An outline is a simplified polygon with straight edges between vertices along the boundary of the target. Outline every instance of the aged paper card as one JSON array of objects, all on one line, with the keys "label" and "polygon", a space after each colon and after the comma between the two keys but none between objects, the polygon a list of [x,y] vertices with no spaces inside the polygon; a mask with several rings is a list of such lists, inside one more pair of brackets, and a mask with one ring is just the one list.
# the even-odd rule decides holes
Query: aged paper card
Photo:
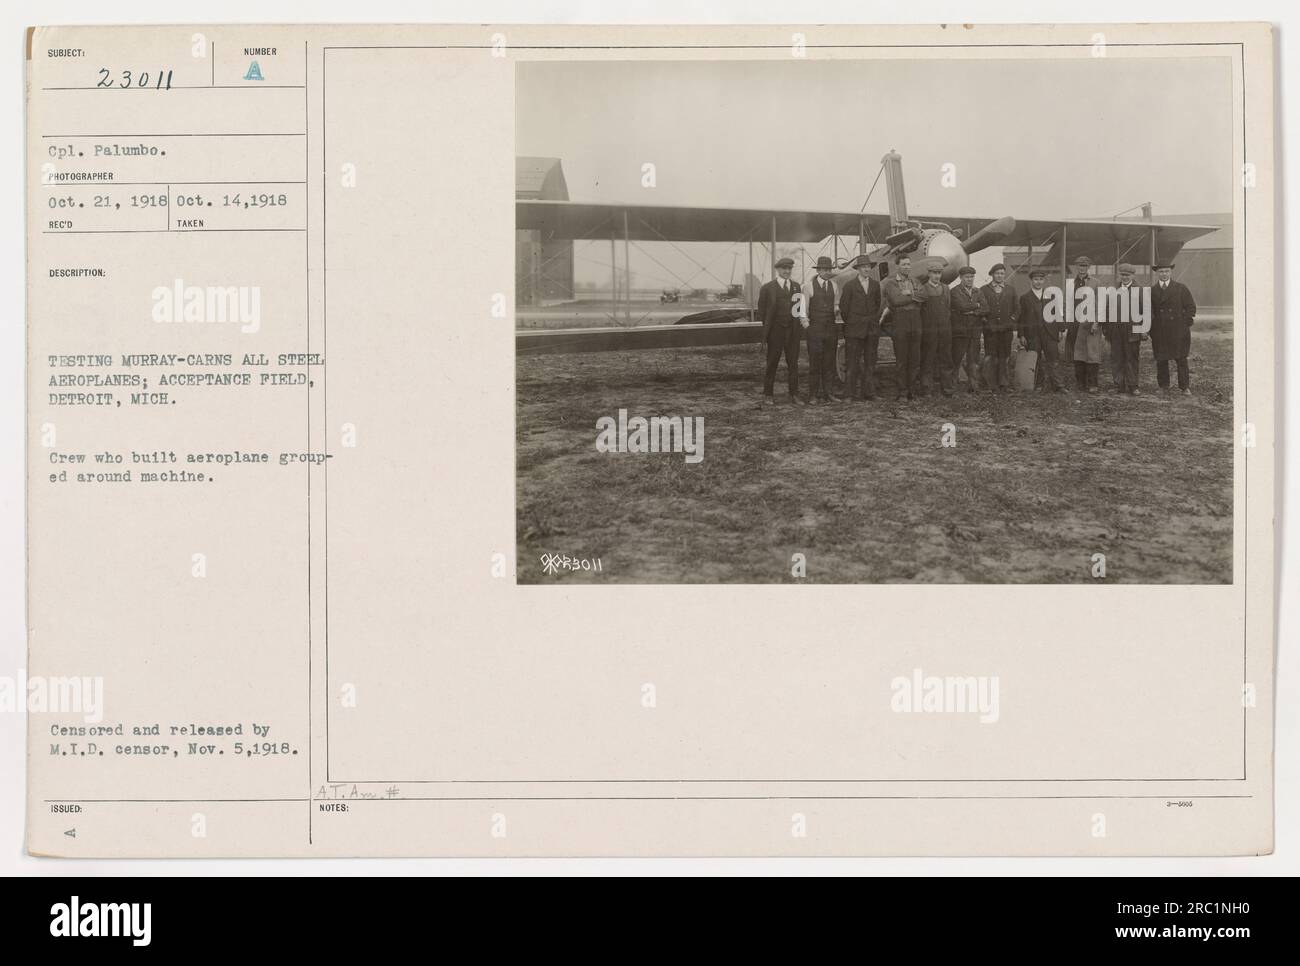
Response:
[{"label": "aged paper card", "polygon": [[28,849],[57,856],[611,855],[1239,855],[1272,850],[1274,391],[1274,83],[1270,27],[1230,25],[719,28],[288,26],[33,28],[27,42],[29,664],[10,696],[30,709]]}]

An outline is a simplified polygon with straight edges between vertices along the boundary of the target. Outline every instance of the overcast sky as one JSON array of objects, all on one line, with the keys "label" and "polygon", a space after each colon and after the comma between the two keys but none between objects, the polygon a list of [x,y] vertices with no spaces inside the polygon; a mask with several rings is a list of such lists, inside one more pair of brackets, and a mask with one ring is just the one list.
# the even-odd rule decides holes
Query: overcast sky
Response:
[{"label": "overcast sky", "polygon": [[[1235,167],[1231,154],[1231,78],[1228,58],[1134,60],[1112,57],[1077,60],[994,60],[713,62],[525,63],[517,65],[517,153],[561,158],[571,198],[580,201],[859,211],[886,151],[902,153],[909,214],[1036,218],[1107,217],[1149,200],[1159,215],[1231,211]],[[662,244],[645,247],[662,265],[634,249],[631,260],[637,286],[679,281],[695,270],[690,261]],[[608,281],[609,248],[578,243],[578,280]],[[721,246],[690,246],[688,250],[726,280],[733,258]],[[640,183],[643,163],[656,164],[657,188],[646,190]],[[883,177],[866,210],[887,212]],[[941,186],[941,168],[956,164],[956,187]],[[696,275],[694,284],[713,285],[709,275]]]}]

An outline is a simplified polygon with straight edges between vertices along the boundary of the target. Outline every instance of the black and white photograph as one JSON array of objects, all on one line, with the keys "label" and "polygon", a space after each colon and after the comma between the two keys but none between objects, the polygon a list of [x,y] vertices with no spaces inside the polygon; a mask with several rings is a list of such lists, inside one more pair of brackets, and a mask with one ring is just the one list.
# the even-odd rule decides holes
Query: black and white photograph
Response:
[{"label": "black and white photograph", "polygon": [[1234,195],[1252,175],[1233,154],[1231,61],[1223,57],[1155,57],[1108,49],[1100,34],[1089,58],[909,59],[850,49],[838,60],[786,59],[527,63],[516,70],[517,580],[529,583],[1045,583],[1224,584],[1233,582]]}]

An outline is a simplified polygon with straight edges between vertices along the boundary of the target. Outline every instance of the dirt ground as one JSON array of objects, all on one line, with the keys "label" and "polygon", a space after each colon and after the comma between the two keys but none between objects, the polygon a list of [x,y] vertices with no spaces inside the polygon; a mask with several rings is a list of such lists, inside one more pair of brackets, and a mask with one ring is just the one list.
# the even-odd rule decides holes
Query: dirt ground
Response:
[{"label": "dirt ground", "polygon": [[[1140,397],[1111,395],[1108,362],[1101,365],[1102,394],[936,395],[903,404],[892,402],[893,366],[879,369],[884,391],[873,403],[760,407],[763,360],[758,346],[523,357],[517,363],[517,508],[519,582],[752,583],[792,582],[792,554],[805,555],[807,583],[1095,583],[1093,554],[1105,554],[1107,583],[1224,583],[1232,580],[1232,332],[1230,320],[1198,322],[1192,333],[1192,397],[1158,395],[1149,342],[1142,345]],[[704,417],[704,460],[692,465],[679,454],[611,454],[596,451],[596,421],[623,408],[631,415]],[[600,561],[600,571],[547,570],[541,560],[547,553]],[[940,445],[945,422],[955,427],[955,447]],[[778,404],[785,395],[783,367],[777,381]],[[801,379],[806,388],[807,350],[801,357]],[[1071,386],[1073,373],[1062,363],[1061,376]]]}]

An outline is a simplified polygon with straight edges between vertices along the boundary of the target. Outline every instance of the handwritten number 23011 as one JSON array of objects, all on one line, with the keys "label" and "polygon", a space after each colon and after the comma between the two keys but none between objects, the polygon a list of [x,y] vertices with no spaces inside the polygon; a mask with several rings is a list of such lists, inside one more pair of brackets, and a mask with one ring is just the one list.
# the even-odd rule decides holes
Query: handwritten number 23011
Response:
[{"label": "handwritten number 23011", "polygon": [[161,90],[171,90],[173,70],[160,70],[153,74],[147,71],[136,73],[131,70],[122,70],[119,77],[115,77],[110,68],[99,68],[98,88],[151,88]]}]

